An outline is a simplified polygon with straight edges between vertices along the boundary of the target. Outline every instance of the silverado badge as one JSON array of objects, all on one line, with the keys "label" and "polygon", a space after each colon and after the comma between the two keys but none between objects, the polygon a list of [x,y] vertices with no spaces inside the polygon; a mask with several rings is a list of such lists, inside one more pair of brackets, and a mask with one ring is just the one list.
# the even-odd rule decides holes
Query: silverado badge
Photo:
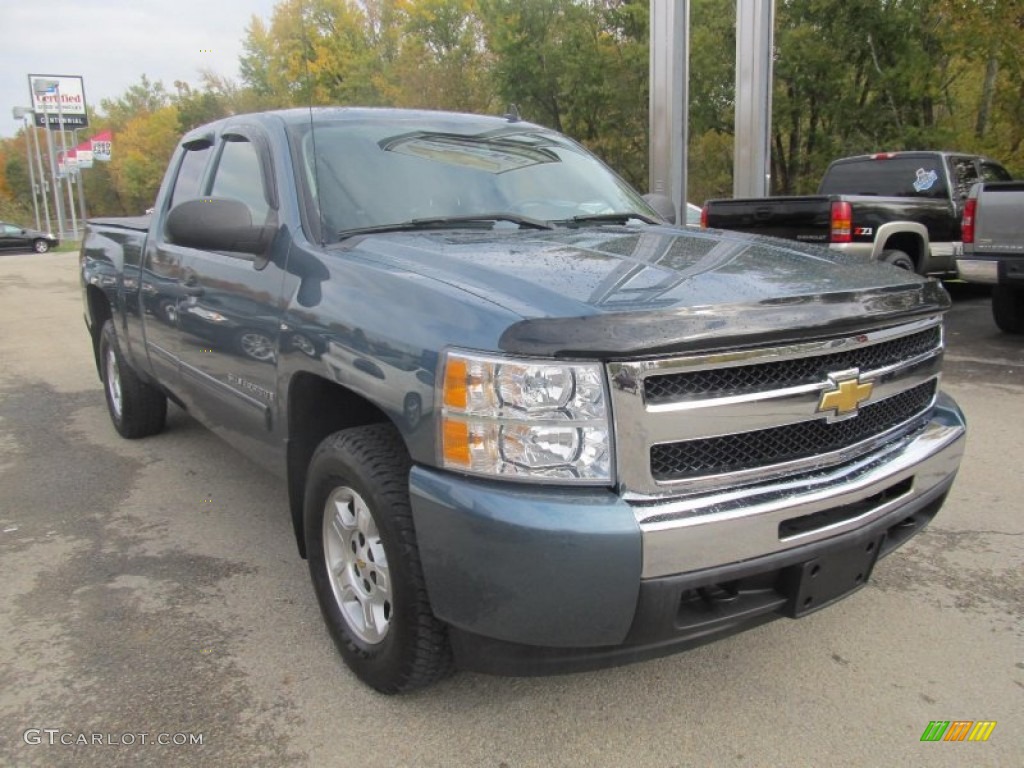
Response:
[{"label": "silverado badge", "polygon": [[860,382],[858,375],[855,373],[851,375],[841,374],[837,376],[830,376],[832,386],[821,393],[817,409],[818,412],[833,412],[828,416],[829,421],[855,415],[861,403],[869,399],[873,389],[873,382]]}]

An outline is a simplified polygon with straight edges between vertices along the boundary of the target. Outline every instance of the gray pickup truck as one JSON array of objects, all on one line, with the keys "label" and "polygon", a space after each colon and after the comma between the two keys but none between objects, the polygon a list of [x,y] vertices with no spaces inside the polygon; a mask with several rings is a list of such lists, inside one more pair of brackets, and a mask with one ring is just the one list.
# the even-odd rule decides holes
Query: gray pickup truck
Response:
[{"label": "gray pickup truck", "polygon": [[984,182],[973,185],[967,200],[963,217],[963,253],[958,263],[960,277],[968,282],[993,285],[992,312],[997,326],[1006,333],[1024,334],[1024,181]]},{"label": "gray pickup truck", "polygon": [[540,674],[592,668],[667,654],[783,616],[800,617],[854,592],[869,578],[876,561],[920,531],[940,509],[957,472],[966,436],[963,414],[939,388],[947,294],[936,281],[815,246],[669,226],[632,189],[578,144],[552,131],[512,118],[333,107],[236,116],[189,132],[174,154],[151,217],[91,221],[80,253],[85,315],[113,426],[127,439],[160,432],[170,399],[286,482],[295,534],[330,634],[354,673],[377,690],[392,693],[430,684],[457,667],[502,674]]}]

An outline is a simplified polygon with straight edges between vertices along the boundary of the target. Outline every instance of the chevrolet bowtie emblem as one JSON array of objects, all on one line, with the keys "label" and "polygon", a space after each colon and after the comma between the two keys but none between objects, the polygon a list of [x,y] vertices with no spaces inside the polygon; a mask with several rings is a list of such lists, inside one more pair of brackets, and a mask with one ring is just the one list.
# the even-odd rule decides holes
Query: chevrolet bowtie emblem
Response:
[{"label": "chevrolet bowtie emblem", "polygon": [[856,412],[860,404],[869,399],[873,390],[873,385],[870,381],[862,383],[855,377],[833,382],[834,386],[822,392],[817,409],[818,412],[834,411],[835,416],[851,415]]}]

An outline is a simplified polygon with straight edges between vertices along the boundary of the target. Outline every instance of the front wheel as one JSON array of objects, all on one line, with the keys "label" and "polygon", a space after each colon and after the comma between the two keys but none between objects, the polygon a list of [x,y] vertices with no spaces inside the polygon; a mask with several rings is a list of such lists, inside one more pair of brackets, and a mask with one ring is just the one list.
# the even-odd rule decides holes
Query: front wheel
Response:
[{"label": "front wheel", "polygon": [[310,461],[304,505],[304,532],[311,579],[328,629],[345,662],[360,679],[382,693],[392,694],[426,686],[446,676],[452,668],[451,653],[444,624],[434,617],[428,599],[417,546],[408,493],[410,460],[398,432],[390,425],[378,424],[342,430],[324,439]]},{"label": "front wheel", "polygon": [[912,258],[906,253],[900,250],[887,250],[882,252],[879,258],[883,262],[911,272],[915,272],[915,266]]},{"label": "front wheel", "polygon": [[166,421],[167,398],[160,390],[141,379],[125,360],[120,349],[113,320],[107,320],[101,329],[100,346],[101,377],[109,413],[114,427],[123,438],[135,439],[155,434],[162,430]]},{"label": "front wheel", "polygon": [[275,357],[274,342],[270,337],[260,331],[249,329],[243,329],[237,336],[237,346],[244,355],[259,362],[273,362]]},{"label": "front wheel", "polygon": [[50,249],[49,242],[42,238],[34,240],[33,247],[35,252],[40,254],[48,252]]}]

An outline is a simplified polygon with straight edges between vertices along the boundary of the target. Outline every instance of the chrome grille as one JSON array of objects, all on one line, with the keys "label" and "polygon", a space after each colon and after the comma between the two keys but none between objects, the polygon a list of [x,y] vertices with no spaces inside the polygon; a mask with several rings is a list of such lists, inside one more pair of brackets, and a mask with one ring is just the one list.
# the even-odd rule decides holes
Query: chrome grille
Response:
[{"label": "chrome grille", "polygon": [[858,368],[863,371],[886,367],[934,350],[941,342],[941,332],[937,326],[917,333],[860,349],[851,349],[842,352],[774,362],[647,377],[644,383],[645,398],[649,404],[671,402],[682,398],[712,394],[722,395],[791,387],[823,380],[829,372]]},{"label": "chrome grille", "polygon": [[[936,316],[889,328],[768,348],[756,348],[607,364],[615,424],[618,478],[626,495],[636,498],[711,490],[788,476],[847,462],[909,433],[927,416],[937,395],[943,345],[941,319]],[[853,412],[819,409],[824,395],[851,382],[871,385],[864,401],[847,407]]]},{"label": "chrome grille", "polygon": [[656,481],[669,481],[714,473],[735,472],[794,460],[805,456],[836,451],[880,435],[896,427],[911,422],[931,404],[936,393],[936,382],[932,380],[895,396],[861,408],[856,418],[830,423],[823,420],[808,421],[775,428],[711,438],[656,445],[651,447],[651,472]]}]

